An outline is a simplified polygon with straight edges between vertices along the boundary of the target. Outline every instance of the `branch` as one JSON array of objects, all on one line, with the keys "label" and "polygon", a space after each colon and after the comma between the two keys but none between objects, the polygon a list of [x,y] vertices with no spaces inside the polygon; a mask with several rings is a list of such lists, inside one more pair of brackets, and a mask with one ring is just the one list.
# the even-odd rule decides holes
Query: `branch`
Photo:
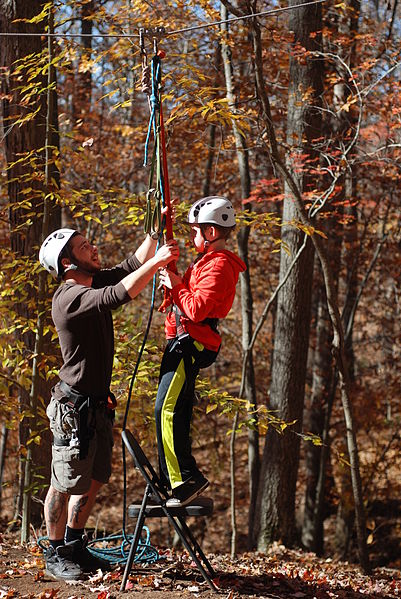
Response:
[{"label": "branch", "polygon": [[370,85],[365,87],[361,92],[365,98],[370,92],[371,92],[373,88],[377,86],[378,84],[395,70],[399,67],[401,66],[401,61],[396,63],[374,82]]},{"label": "branch", "polygon": [[[376,263],[380,253],[384,245],[387,238],[388,234],[384,232],[382,237],[379,241],[374,254],[369,265],[359,289],[350,313],[350,315],[347,323],[345,323],[346,327],[345,336],[345,342],[348,341],[352,333],[355,316],[356,311],[361,297],[367,283],[370,275]],[[389,204],[387,211],[386,218],[390,208]],[[383,229],[385,226],[383,224]]]},{"label": "branch", "polygon": [[228,0],[221,0],[221,3],[226,7],[227,11],[233,14],[237,17],[241,17],[245,16],[245,12],[240,10],[236,7]]},{"label": "branch", "polygon": [[[343,164],[346,164],[348,169],[348,157],[352,150],[355,146],[359,137],[362,119],[363,107],[362,95],[360,91],[351,69],[341,58],[341,57],[332,53],[320,52],[317,51],[312,54],[324,58],[328,58],[339,62],[348,75],[349,81],[353,83],[358,101],[359,110],[357,122],[356,122],[354,134],[348,145],[344,148],[341,156],[337,161],[337,170],[328,189],[322,194],[314,200],[308,212],[308,217],[314,218],[325,205],[330,196],[334,190],[337,183],[344,174],[344,169]],[[328,160],[328,155],[326,155],[326,159]],[[332,175],[331,171],[328,172]]]},{"label": "branch", "polygon": [[0,377],[13,385],[17,386],[19,388],[24,391],[26,391],[25,387],[16,380],[15,380],[1,372],[0,373]]},{"label": "branch", "polygon": [[390,40],[392,33],[393,28],[396,14],[398,2],[398,0],[394,0],[394,4],[393,8],[390,22],[386,38],[387,39],[383,42],[383,46],[381,51],[377,54],[376,59],[377,59],[381,58],[384,53],[386,49],[386,43]]},{"label": "branch", "polygon": [[254,333],[248,346],[244,352],[242,370],[242,380],[239,395],[240,399],[242,396],[244,391],[245,381],[245,374],[248,360],[256,341],[258,335],[266,319],[271,307],[275,300],[281,288],[284,286],[290,275],[292,270],[299,259],[306,246],[307,240],[309,236],[305,234],[304,240],[283,278],[278,284],[266,305],[255,327]]}]

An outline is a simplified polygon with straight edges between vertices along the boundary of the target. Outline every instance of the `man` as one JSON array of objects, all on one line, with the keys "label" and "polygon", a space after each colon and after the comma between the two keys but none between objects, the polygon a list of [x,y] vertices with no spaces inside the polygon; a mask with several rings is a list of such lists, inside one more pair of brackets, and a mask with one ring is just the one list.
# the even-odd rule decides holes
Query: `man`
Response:
[{"label": "man", "polygon": [[178,258],[178,245],[172,241],[161,247],[155,255],[156,240],[149,235],[133,255],[112,269],[102,269],[97,249],[81,234],[75,230],[63,228],[51,233],[42,244],[39,255],[40,264],[55,277],[64,281],[55,292],[52,303],[52,316],[59,338],[63,363],[59,373],[60,382],[52,389],[52,397],[47,409],[53,435],[51,483],[45,501],[45,517],[50,545],[45,554],[47,575],[59,580],[78,580],[84,572],[107,568],[107,563],[93,556],[86,547],[84,528],[95,501],[98,490],[111,477],[112,429],[115,401],[110,391],[114,350],[114,338],[111,311],[130,301],[140,293],[159,268]]}]

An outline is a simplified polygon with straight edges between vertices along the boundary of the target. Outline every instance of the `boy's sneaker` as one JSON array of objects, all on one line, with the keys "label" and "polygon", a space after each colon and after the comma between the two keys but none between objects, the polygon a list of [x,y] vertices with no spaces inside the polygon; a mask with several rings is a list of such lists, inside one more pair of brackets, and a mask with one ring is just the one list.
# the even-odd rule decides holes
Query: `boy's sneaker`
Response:
[{"label": "boy's sneaker", "polygon": [[173,489],[173,496],[166,501],[166,507],[182,507],[188,504],[205,490],[209,486],[209,482],[202,474],[198,477],[194,478],[190,478],[182,484]]},{"label": "boy's sneaker", "polygon": [[74,581],[81,579],[83,573],[81,568],[73,559],[73,549],[68,545],[61,545],[56,549],[51,546],[47,548],[44,555],[46,567],[45,568],[45,574],[56,580],[65,581],[71,580]]}]

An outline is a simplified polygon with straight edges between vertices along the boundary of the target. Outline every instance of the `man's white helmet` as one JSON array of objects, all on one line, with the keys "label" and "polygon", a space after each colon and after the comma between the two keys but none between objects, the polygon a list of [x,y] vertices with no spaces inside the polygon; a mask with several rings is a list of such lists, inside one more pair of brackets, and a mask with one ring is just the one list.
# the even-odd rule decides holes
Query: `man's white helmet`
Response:
[{"label": "man's white helmet", "polygon": [[209,196],[201,199],[194,203],[189,212],[188,217],[188,222],[191,224],[214,224],[229,228],[230,227],[234,227],[236,223],[234,209],[231,202],[226,198],[219,196]]},{"label": "man's white helmet", "polygon": [[77,231],[67,228],[61,228],[50,234],[43,242],[39,252],[39,259],[40,263],[53,277],[57,278],[63,275],[59,268],[59,257],[62,251],[69,240]]}]

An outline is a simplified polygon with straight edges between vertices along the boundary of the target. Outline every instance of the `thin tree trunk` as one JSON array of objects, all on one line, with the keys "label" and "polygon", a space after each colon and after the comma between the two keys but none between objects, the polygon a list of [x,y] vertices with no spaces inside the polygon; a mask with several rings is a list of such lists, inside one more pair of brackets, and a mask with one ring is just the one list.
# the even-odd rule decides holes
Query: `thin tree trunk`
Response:
[{"label": "thin tree trunk", "polygon": [[[74,120],[83,119],[83,126],[85,131],[90,131],[90,126],[88,120],[90,112],[91,99],[92,95],[92,80],[91,69],[79,70],[75,77],[74,93],[73,102],[73,116]],[[86,0],[86,2],[78,5],[79,18],[81,23],[81,32],[82,36],[80,41],[81,49],[81,56],[80,65],[87,63],[91,58],[92,50],[92,35],[93,23],[91,18],[95,12],[94,0]]]},{"label": "thin tree trunk", "polygon": [[[305,506],[302,527],[302,543],[305,548],[318,554],[323,554],[324,542],[323,526],[325,513],[324,508],[324,502],[327,497],[326,470],[330,455],[329,436],[330,418],[337,380],[331,351],[332,341],[332,333],[329,316],[324,282],[321,273],[317,273],[316,291],[318,295],[318,306],[316,318],[316,335],[313,364],[311,398],[310,407],[307,413],[309,423],[307,430],[323,439],[321,447],[310,443],[306,446],[306,473]],[[336,234],[335,220],[331,218],[325,226],[329,241],[331,261],[337,287],[338,271],[341,243]]]},{"label": "thin tree trunk", "polygon": [[[36,414],[40,404],[39,400],[40,390],[40,371],[39,366],[42,359],[45,344],[44,335],[44,329],[46,320],[45,305],[47,290],[47,271],[41,270],[38,277],[37,318],[33,359],[32,366],[32,375],[29,402],[31,413]],[[50,182],[51,170],[50,163],[52,158],[53,122],[53,93],[52,86],[55,81],[55,74],[51,64],[53,57],[53,39],[49,34],[48,39],[47,107],[46,120],[45,156],[44,190],[50,190]],[[21,543],[28,542],[30,535],[33,468],[33,447],[31,442],[27,448],[26,458],[23,501],[21,532]],[[41,242],[50,233],[50,221],[51,213],[49,195],[44,193]],[[54,31],[54,20],[52,11],[49,16],[48,26],[51,35]]]},{"label": "thin tree trunk", "polygon": [[[208,150],[203,188],[203,196],[209,196],[210,194],[214,160],[216,151],[216,131],[217,129],[216,124],[212,123],[209,128],[209,139]],[[216,43],[214,62],[215,75],[213,84],[216,89],[219,84],[221,76],[220,71],[222,58],[221,53],[221,48],[220,43]]]},{"label": "thin tree trunk", "polygon": [[3,423],[1,429],[0,457],[0,513],[1,515],[2,495],[2,488],[4,472],[5,461],[6,457],[6,453],[8,433],[8,429],[5,423]]},{"label": "thin tree trunk", "polygon": [[[249,346],[252,336],[253,322],[253,302],[249,270],[248,247],[250,226],[242,226],[237,236],[239,255],[247,266],[247,270],[240,276],[242,315],[242,346],[244,353]],[[249,517],[249,529],[252,530],[255,510],[259,472],[259,444],[257,426],[254,430],[248,430],[248,460],[250,500]],[[249,198],[251,187],[248,154],[245,137],[238,129],[235,119],[232,119],[232,128],[234,137],[241,185],[241,192],[242,198]],[[221,41],[221,46],[226,86],[226,93],[229,107],[234,114],[237,110],[237,102],[234,87],[231,51],[227,42],[228,34],[228,28],[227,23],[223,23],[221,27],[223,34]],[[256,394],[252,351],[250,352],[242,386],[243,395],[247,400],[250,412],[254,413],[256,408]],[[226,7],[221,3],[220,17],[222,21],[227,20],[228,13]],[[231,512],[235,512],[235,497],[232,493],[231,504]],[[232,556],[235,552],[235,542],[232,540]],[[233,426],[232,443],[233,445],[236,427]],[[231,488],[235,491],[235,483]],[[249,210],[253,209],[249,205]]]},{"label": "thin tree trunk", "polygon": [[[305,428],[309,432],[320,437],[323,435],[324,419],[327,408],[329,394],[331,386],[331,375],[333,371],[331,349],[332,336],[325,294],[324,283],[318,275],[318,281],[316,291],[318,295],[318,307],[316,317],[316,337],[313,355],[312,378],[312,386],[310,404],[306,414],[307,423]],[[316,523],[314,519],[316,495],[319,491],[318,487],[319,469],[321,459],[322,447],[309,442],[305,449],[305,464],[306,478],[305,501],[302,529],[302,544],[307,550],[315,552],[320,555],[323,549],[323,521]]]},{"label": "thin tree trunk", "polygon": [[[343,63],[347,65],[347,71],[341,63],[337,63],[337,73],[338,81],[334,87],[333,99],[335,118],[332,124],[332,128],[338,142],[338,149],[342,151],[350,132],[356,128],[356,119],[352,110],[348,112],[340,109],[349,98],[351,86],[348,69],[352,70],[355,63],[355,44],[354,40],[358,29],[358,18],[360,10],[360,3],[356,0],[348,0],[337,14],[337,26],[339,34],[344,36],[352,42],[349,47],[339,49],[339,53]],[[346,270],[346,296],[342,315],[344,331],[346,329],[357,294],[358,284],[357,252],[358,236],[358,217],[355,200],[356,186],[356,169],[355,165],[345,171],[339,182],[341,191],[338,198],[337,203],[344,205],[343,211],[349,218],[342,234],[342,252]],[[351,474],[349,470],[344,468],[341,476],[338,508],[336,522],[336,546],[345,558],[354,521],[354,510]],[[354,368],[355,359],[352,333],[344,338],[344,349],[349,371],[350,383],[355,379]],[[346,442],[344,438],[344,450]]]}]

